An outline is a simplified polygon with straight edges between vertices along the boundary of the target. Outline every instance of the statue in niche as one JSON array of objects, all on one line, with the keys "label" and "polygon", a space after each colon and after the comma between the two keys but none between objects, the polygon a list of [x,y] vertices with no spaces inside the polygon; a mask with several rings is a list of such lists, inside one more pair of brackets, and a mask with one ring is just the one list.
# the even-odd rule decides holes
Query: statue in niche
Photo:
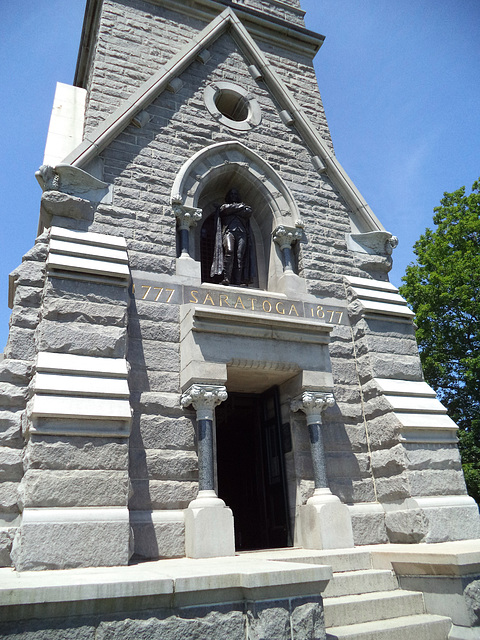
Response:
[{"label": "statue in niche", "polygon": [[231,188],[225,198],[225,203],[218,207],[216,214],[216,223],[214,255],[210,273],[211,277],[221,276],[223,285],[233,285],[246,286],[252,282],[256,275],[254,244],[253,236],[250,225],[250,218],[252,214],[252,208],[242,202],[240,194],[236,188]]}]

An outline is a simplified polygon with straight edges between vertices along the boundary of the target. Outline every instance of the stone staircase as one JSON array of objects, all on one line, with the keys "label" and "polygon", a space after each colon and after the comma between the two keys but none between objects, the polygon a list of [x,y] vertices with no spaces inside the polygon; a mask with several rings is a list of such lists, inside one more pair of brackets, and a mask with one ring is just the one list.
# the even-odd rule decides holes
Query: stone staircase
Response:
[{"label": "stone staircase", "polygon": [[[327,630],[327,640],[404,640],[408,638],[416,638],[420,640],[447,640],[451,625],[451,618],[426,614],[422,593],[399,589],[396,577],[391,570],[372,570],[370,554],[366,552],[355,552],[334,554],[330,552],[323,560],[332,566],[333,577],[323,594],[324,598],[325,622]],[[315,563],[321,559],[316,557]]]}]

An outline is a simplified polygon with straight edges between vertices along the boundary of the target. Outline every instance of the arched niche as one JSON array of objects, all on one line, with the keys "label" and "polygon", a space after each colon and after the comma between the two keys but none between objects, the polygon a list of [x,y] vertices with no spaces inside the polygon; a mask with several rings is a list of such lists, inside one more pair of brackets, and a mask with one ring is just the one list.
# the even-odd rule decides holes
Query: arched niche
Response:
[{"label": "arched niche", "polygon": [[173,206],[180,206],[188,210],[202,211],[202,215],[190,243],[193,258],[200,262],[200,240],[202,225],[215,211],[215,206],[223,203],[227,192],[234,187],[238,189],[244,202],[252,207],[253,213],[251,221],[252,229],[255,238],[258,274],[258,287],[273,291],[278,290],[278,284],[283,272],[282,260],[278,246],[272,241],[272,233],[280,225],[292,227],[301,225],[299,210],[288,188],[272,166],[237,140],[213,145],[197,153],[185,163],[177,176],[172,189],[171,199]]}]

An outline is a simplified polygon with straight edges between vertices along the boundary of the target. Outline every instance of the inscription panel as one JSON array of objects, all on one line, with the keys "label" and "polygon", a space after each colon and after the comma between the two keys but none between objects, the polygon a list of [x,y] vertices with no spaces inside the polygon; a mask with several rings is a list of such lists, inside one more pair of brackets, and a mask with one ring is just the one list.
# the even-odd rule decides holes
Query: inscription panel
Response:
[{"label": "inscription panel", "polygon": [[330,324],[349,324],[348,315],[345,306],[333,305],[319,298],[317,302],[306,302],[265,295],[245,289],[246,292],[219,290],[206,286],[193,287],[185,285],[165,284],[158,281],[142,279],[134,281],[132,285],[132,295],[137,299],[154,303],[179,304],[190,304],[227,309],[233,309],[240,312],[303,318],[318,322]]}]

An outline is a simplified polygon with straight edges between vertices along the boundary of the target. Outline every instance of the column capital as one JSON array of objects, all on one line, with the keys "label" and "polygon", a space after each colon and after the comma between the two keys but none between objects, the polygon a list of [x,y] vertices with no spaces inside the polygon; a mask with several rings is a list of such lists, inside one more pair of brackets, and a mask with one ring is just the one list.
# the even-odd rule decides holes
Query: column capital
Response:
[{"label": "column capital", "polygon": [[280,249],[283,250],[286,248],[290,249],[293,243],[294,243],[302,238],[302,233],[301,229],[294,227],[289,227],[284,225],[280,225],[273,231],[272,235],[274,242],[279,245]]},{"label": "column capital", "polygon": [[332,393],[324,392],[319,392],[305,391],[291,401],[291,410],[294,412],[301,410],[307,415],[307,424],[312,424],[316,423],[321,424],[321,414],[325,408],[335,405],[335,400]]},{"label": "column capital", "polygon": [[184,408],[192,405],[197,413],[197,420],[213,420],[213,414],[215,407],[227,399],[228,395],[225,386],[221,385],[193,384],[187,391],[182,394],[181,399],[181,403]]},{"label": "column capital", "polygon": [[192,227],[196,226],[197,222],[201,220],[202,216],[202,210],[195,208],[187,207],[181,204],[175,203],[172,206],[173,210],[178,222],[179,228],[182,229],[188,230]]}]

